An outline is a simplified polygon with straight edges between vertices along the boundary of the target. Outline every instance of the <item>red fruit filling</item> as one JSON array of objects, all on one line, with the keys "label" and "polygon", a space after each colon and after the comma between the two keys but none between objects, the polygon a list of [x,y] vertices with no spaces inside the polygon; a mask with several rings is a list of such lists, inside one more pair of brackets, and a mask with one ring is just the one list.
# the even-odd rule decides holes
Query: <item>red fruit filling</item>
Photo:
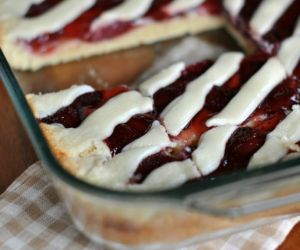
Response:
[{"label": "red fruit filling", "polygon": [[249,161],[252,155],[264,144],[266,137],[266,133],[263,132],[254,128],[245,127],[241,127],[236,130],[227,143],[226,146],[225,154],[217,170],[206,177],[206,178],[211,179],[215,178],[217,176],[228,173],[242,170],[246,169]]},{"label": "red fruit filling", "polygon": [[140,137],[145,134],[149,131],[151,127],[153,122],[155,121],[156,117],[155,113],[145,113],[147,114],[133,116],[130,120],[123,124],[118,124],[120,125],[116,126],[111,136],[105,140],[106,145],[107,144],[110,149],[112,153],[112,155],[114,155],[118,153],[127,145]]}]

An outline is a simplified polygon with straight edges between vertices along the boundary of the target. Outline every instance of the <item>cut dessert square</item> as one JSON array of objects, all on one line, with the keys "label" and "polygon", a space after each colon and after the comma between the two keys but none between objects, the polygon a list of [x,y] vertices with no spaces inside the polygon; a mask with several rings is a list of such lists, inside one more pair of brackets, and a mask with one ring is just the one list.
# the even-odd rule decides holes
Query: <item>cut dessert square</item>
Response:
[{"label": "cut dessert square", "polygon": [[35,70],[44,66],[56,64],[94,55],[106,53],[122,49],[172,38],[187,34],[214,29],[222,26],[221,7],[218,0],[111,0],[104,1],[98,0],[88,0],[84,1],[72,0],[28,0],[21,4],[16,0],[0,0],[0,40],[1,46],[12,66],[18,69],[28,69]]},{"label": "cut dessert square", "polygon": [[269,53],[276,53],[284,40],[292,36],[299,36],[300,32],[300,0],[287,0],[283,1],[273,0],[254,0],[250,1],[242,0],[238,0],[234,1],[230,0],[223,0],[225,10],[233,25],[228,26],[229,30],[241,43],[247,47],[252,43],[252,47],[257,47],[262,50]]},{"label": "cut dessert square", "polygon": [[76,176],[94,184],[114,189],[149,190],[170,188],[194,180],[210,179],[224,173],[251,168],[281,160],[288,154],[299,151],[300,131],[296,124],[300,121],[299,102],[300,81],[290,75],[278,57],[271,57],[263,52],[246,57],[240,52],[230,52],[224,54],[214,62],[208,60],[187,66],[181,62],[170,66],[144,82],[135,90],[125,86],[98,91],[86,85],[73,87],[59,92],[41,95],[28,95],[27,99],[54,153],[66,169]]}]

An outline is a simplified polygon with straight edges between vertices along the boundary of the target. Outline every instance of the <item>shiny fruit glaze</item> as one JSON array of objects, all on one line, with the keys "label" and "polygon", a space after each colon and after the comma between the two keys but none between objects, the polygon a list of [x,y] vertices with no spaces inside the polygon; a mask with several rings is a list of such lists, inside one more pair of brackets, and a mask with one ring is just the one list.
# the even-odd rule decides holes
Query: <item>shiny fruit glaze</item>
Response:
[{"label": "shiny fruit glaze", "polygon": [[[57,32],[44,34],[30,41],[21,40],[21,42],[33,52],[39,54],[46,54],[51,52],[57,48],[62,43],[69,40],[79,40],[87,42],[95,42],[113,38],[121,35],[137,27],[137,24],[133,21],[119,21],[100,28],[94,31],[90,31],[90,26],[95,19],[105,11],[110,9],[122,3],[125,0],[98,0],[94,6],[82,14],[75,20]],[[164,10],[164,7],[172,1],[170,0],[154,0],[152,6],[144,16],[144,18],[157,22],[172,18],[173,17]],[[28,17],[32,17],[40,15],[44,13],[62,1],[56,0],[46,0],[39,5],[33,5],[25,16]],[[201,14],[221,14],[221,8],[218,0],[208,0],[196,10]],[[177,15],[183,15],[186,13],[180,13]]]},{"label": "shiny fruit glaze", "polygon": [[105,140],[106,145],[107,144],[111,151],[113,156],[114,155],[120,153],[121,150],[127,145],[145,134],[149,131],[151,127],[153,122],[155,121],[156,117],[155,113],[147,113],[145,114],[133,116],[130,120],[123,124],[118,124],[120,125],[116,126],[111,136],[106,139]]},{"label": "shiny fruit glaze", "polygon": [[266,137],[266,133],[257,129],[248,127],[239,127],[233,134],[227,142],[224,156],[217,170],[205,177],[208,179],[212,179],[223,174],[224,174],[236,171],[245,170],[252,155],[264,144]]}]

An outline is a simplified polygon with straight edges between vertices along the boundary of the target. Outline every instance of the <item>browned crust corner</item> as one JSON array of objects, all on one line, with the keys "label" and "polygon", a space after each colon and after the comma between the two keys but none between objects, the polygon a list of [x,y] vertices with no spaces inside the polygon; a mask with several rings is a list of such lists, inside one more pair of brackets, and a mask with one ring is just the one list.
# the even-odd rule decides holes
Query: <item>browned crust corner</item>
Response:
[{"label": "browned crust corner", "polygon": [[[79,166],[74,161],[70,160],[70,156],[61,148],[58,145],[56,138],[55,132],[51,129],[50,130],[50,125],[43,123],[39,123],[39,125],[46,140],[52,152],[55,157],[69,173],[76,176],[79,170]],[[35,106],[31,100],[32,95],[30,94],[25,96],[29,105],[33,113],[36,114],[35,110]]]}]

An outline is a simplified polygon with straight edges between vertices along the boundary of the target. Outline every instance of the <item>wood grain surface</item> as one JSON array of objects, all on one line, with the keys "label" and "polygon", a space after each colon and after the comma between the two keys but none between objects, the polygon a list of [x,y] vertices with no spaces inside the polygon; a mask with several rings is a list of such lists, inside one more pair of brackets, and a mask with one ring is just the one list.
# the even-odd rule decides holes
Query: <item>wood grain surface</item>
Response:
[{"label": "wood grain surface", "polygon": [[299,250],[300,248],[300,221],[298,224],[297,223],[286,238],[284,242],[279,246],[277,250]]},{"label": "wood grain surface", "polygon": [[1,81],[0,82],[0,126],[0,170],[0,193],[4,191],[8,185],[30,165],[36,161],[37,159],[30,142],[20,122],[12,104],[7,94]]}]

